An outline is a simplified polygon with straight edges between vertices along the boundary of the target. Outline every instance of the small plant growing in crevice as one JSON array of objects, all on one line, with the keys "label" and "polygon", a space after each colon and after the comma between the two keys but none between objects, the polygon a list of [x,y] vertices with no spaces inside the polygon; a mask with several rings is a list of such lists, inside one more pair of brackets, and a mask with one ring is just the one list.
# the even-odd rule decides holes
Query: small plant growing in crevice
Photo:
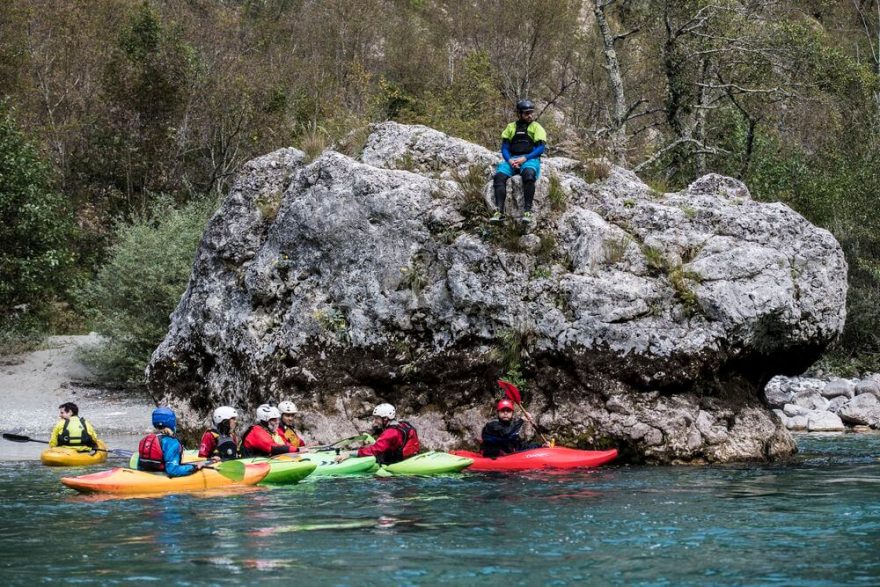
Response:
[{"label": "small plant growing in crevice", "polygon": [[265,222],[270,223],[274,221],[277,216],[283,197],[279,189],[267,194],[261,194],[255,201],[255,205]]},{"label": "small plant growing in crevice", "polygon": [[343,340],[347,339],[349,326],[343,313],[339,310],[332,307],[319,309],[314,311],[313,316],[320,326],[326,331],[336,335],[339,339]]},{"label": "small plant growing in crevice", "polygon": [[662,250],[658,248],[648,245],[643,245],[642,249],[649,271],[654,274],[666,273],[668,267],[668,262]]},{"label": "small plant growing in crevice", "polygon": [[524,381],[522,374],[522,356],[528,342],[529,332],[512,328],[501,331],[496,340],[496,347],[491,351],[492,359],[500,364],[505,379],[517,385],[521,385]]},{"label": "small plant growing in crevice", "polygon": [[504,370],[502,377],[505,380],[511,383],[521,390],[521,391],[525,389],[527,385],[527,381],[521,371],[519,366]]},{"label": "small plant growing in crevice", "polygon": [[396,169],[401,170],[407,171],[411,171],[411,172],[416,170],[416,165],[415,161],[411,152],[407,151],[402,156],[395,160],[394,165]]},{"label": "small plant growing in crevice", "polygon": [[557,242],[555,238],[552,234],[546,234],[541,236],[537,251],[535,253],[536,258],[540,261],[547,262],[552,262],[557,255]]},{"label": "small plant growing in crevice", "polygon": [[683,247],[681,253],[682,263],[687,264],[693,261],[699,254],[704,246],[703,243],[693,243]]},{"label": "small plant growing in crevice", "polygon": [[608,178],[611,170],[611,165],[606,159],[589,159],[582,162],[577,171],[582,178],[589,183],[594,183]]},{"label": "small plant growing in crevice", "polygon": [[681,209],[682,211],[688,219],[694,219],[697,215],[697,210],[690,206],[683,206]]},{"label": "small plant growing in crevice", "polygon": [[523,232],[521,228],[513,224],[507,223],[488,227],[484,235],[484,240],[512,252],[522,252],[522,248],[520,242]]},{"label": "small plant growing in crevice", "polygon": [[633,240],[629,237],[625,235],[620,237],[607,239],[603,242],[603,247],[605,254],[606,263],[611,264],[615,264],[624,260],[627,251]]},{"label": "small plant growing in crevice", "polygon": [[485,174],[485,169],[481,166],[475,165],[468,168],[465,172],[457,171],[453,172],[453,180],[459,184],[463,198],[458,211],[467,219],[473,219],[486,216],[488,211],[484,197],[487,180]]},{"label": "small plant growing in crevice", "polygon": [[548,193],[548,198],[551,209],[558,212],[566,210],[567,202],[567,195],[561,184],[559,177],[555,173],[550,175]]},{"label": "small plant growing in crevice", "polygon": [[698,300],[695,292],[691,287],[690,282],[700,283],[702,278],[698,273],[685,270],[679,265],[669,270],[668,277],[671,285],[675,291],[677,297],[682,303],[691,316],[699,310]]},{"label": "small plant growing in crevice", "polygon": [[414,294],[418,296],[427,284],[428,280],[425,263],[421,255],[416,254],[413,258],[408,266],[401,267],[402,279],[400,285],[405,288],[412,290]]},{"label": "small plant growing in crevice", "polygon": [[327,147],[330,141],[329,134],[326,129],[312,121],[307,123],[303,123],[299,125],[298,138],[296,142],[296,146],[305,153],[308,161],[311,161],[318,157]]},{"label": "small plant growing in crevice", "polygon": [[530,279],[547,279],[552,276],[552,272],[551,268],[545,265],[537,265],[532,271],[530,275]]}]

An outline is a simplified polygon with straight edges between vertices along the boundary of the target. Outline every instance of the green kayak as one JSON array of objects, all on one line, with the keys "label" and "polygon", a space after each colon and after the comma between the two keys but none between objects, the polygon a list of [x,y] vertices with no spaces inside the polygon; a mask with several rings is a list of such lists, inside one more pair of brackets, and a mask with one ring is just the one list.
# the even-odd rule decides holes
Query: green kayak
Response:
[{"label": "green kayak", "polygon": [[441,452],[431,451],[422,453],[394,464],[378,466],[373,470],[377,476],[421,475],[427,476],[459,472],[472,464],[472,459]]},{"label": "green kayak", "polygon": [[320,451],[322,452],[303,453],[299,456],[303,459],[315,463],[317,467],[311,476],[312,478],[334,476],[346,476],[363,474],[371,472],[375,467],[376,464],[375,457],[351,457],[338,464],[335,460],[337,456],[336,451]]},{"label": "green kayak", "polygon": [[298,457],[281,456],[272,458],[261,457],[236,459],[246,464],[265,462],[270,463],[271,467],[269,474],[258,485],[285,485],[297,483],[311,474],[316,469],[317,465],[312,462],[303,460]]}]

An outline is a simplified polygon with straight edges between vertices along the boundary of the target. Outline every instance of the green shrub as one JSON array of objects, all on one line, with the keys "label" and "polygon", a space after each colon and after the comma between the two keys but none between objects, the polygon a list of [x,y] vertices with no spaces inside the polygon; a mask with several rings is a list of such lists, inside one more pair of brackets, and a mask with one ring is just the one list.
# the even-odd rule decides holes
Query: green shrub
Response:
[{"label": "green shrub", "polygon": [[208,199],[191,203],[181,209],[174,209],[166,202],[155,207],[150,214],[137,218],[131,225],[121,225],[117,230],[115,243],[110,249],[107,263],[99,270],[94,280],[82,289],[81,298],[86,307],[94,329],[106,339],[104,345],[86,352],[86,358],[106,379],[121,382],[138,382],[142,380],[144,369],[153,351],[167,333],[170,315],[177,305],[187,286],[195,253],[207,220],[216,207],[216,202]]},{"label": "green shrub", "polygon": [[27,142],[5,102],[0,102],[0,331],[5,332],[12,338],[30,338],[41,330],[45,324],[44,314],[52,298],[63,293],[73,280],[72,267],[74,257],[71,246],[75,231],[67,201],[52,189],[48,168],[40,159],[35,149]]}]

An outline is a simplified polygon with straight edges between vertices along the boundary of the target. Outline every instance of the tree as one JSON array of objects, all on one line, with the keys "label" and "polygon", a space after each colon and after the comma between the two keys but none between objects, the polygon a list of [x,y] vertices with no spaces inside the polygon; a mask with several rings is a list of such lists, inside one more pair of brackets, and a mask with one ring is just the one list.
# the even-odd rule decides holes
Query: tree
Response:
[{"label": "tree", "polygon": [[117,45],[106,67],[103,86],[107,104],[107,126],[99,129],[95,146],[101,146],[102,157],[96,161],[95,173],[100,176],[109,172],[117,188],[124,196],[127,207],[143,207],[148,192],[164,192],[179,189],[176,170],[181,144],[180,124],[189,101],[189,93],[196,57],[192,49],[182,38],[178,29],[165,27],[161,15],[145,0],[133,14],[118,36]]},{"label": "tree", "polygon": [[24,319],[38,316],[48,302],[55,296],[64,292],[71,279],[70,269],[74,259],[70,249],[74,228],[66,200],[51,188],[49,169],[40,159],[35,149],[24,139],[6,102],[0,102],[0,326],[4,329],[16,328]]},{"label": "tree", "polygon": [[631,106],[627,104],[625,93],[623,76],[617,53],[616,46],[621,43],[629,36],[637,32],[639,28],[620,34],[613,33],[607,17],[607,11],[617,0],[593,0],[593,11],[602,41],[609,86],[613,97],[611,124],[607,132],[611,139],[612,157],[617,164],[622,166],[626,165],[626,156],[628,139],[627,134],[627,121],[632,117],[634,112],[644,100],[639,100]]}]

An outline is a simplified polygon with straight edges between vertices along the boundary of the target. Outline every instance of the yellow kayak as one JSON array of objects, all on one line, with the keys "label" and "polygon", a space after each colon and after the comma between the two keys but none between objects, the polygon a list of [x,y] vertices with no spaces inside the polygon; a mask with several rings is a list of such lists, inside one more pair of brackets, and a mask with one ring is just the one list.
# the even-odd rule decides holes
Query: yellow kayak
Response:
[{"label": "yellow kayak", "polygon": [[88,450],[81,451],[71,447],[52,447],[45,450],[41,453],[41,460],[44,465],[51,466],[82,466],[103,463],[107,458],[106,446],[100,439],[97,443],[99,448],[104,449],[93,453]]},{"label": "yellow kayak", "polygon": [[269,473],[270,467],[268,463],[245,465],[244,476],[241,481],[235,481],[212,469],[202,469],[188,476],[169,478],[165,473],[156,473],[123,468],[116,468],[82,476],[61,478],[61,482],[66,486],[84,493],[107,493],[135,495],[140,494],[197,491],[230,486],[253,485],[259,482]]}]

